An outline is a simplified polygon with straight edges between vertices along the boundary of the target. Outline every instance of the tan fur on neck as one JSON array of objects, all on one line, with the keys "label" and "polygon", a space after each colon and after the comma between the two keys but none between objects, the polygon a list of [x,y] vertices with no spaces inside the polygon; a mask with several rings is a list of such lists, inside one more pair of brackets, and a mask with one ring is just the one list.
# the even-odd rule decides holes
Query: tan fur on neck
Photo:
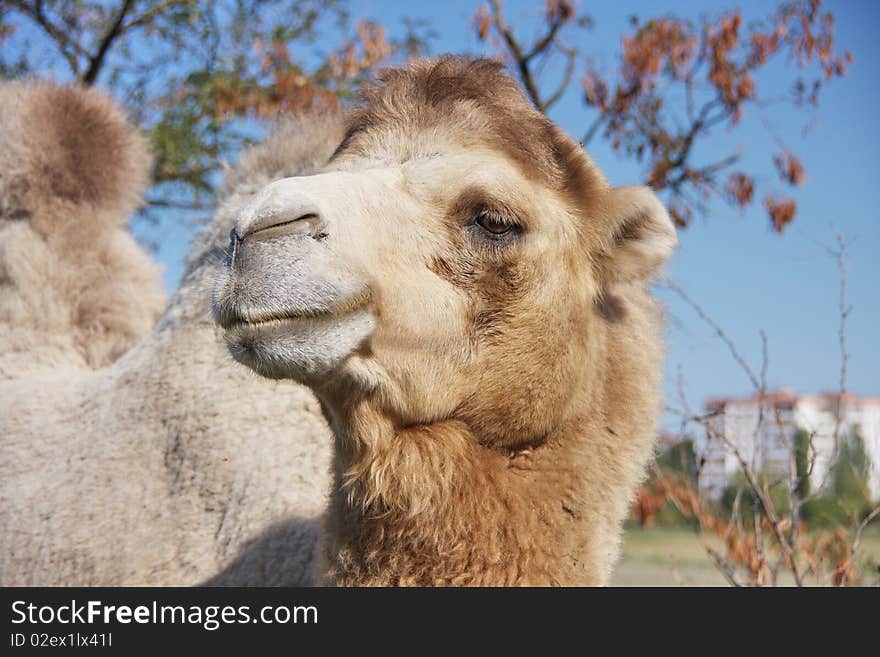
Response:
[{"label": "tan fur on neck", "polygon": [[[584,382],[566,409],[567,420],[538,445],[514,450],[489,446],[459,420],[399,428],[373,404],[363,400],[346,406],[345,416],[331,419],[336,430],[335,483],[320,553],[325,582],[340,585],[601,585],[607,582],[618,553],[620,526],[654,444],[655,425],[644,421],[657,415],[661,351],[657,334],[658,310],[641,285],[626,285],[614,290],[627,313],[618,323],[610,324],[607,337],[591,340],[596,359],[586,365]],[[647,338],[643,343],[631,340],[638,332]],[[607,323],[599,314],[590,321]]]}]

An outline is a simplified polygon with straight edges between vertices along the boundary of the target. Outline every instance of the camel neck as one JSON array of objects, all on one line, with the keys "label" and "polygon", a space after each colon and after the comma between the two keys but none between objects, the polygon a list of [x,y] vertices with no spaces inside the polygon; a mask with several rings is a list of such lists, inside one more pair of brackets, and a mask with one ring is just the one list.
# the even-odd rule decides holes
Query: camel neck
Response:
[{"label": "camel neck", "polygon": [[322,554],[328,581],[342,585],[536,585],[597,583],[584,557],[588,551],[589,531],[577,507],[581,477],[569,470],[573,462],[566,441],[577,436],[553,435],[532,449],[505,452],[484,447],[462,422],[452,420],[400,429],[379,414],[360,408],[336,429],[335,479]]}]

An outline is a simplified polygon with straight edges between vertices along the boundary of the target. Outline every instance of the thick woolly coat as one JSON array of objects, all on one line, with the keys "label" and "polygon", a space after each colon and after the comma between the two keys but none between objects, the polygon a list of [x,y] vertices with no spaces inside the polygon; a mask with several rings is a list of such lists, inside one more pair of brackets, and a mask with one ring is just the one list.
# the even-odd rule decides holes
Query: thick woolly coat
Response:
[{"label": "thick woolly coat", "polygon": [[[310,172],[327,158],[342,135],[338,116],[289,124],[249,155],[229,178],[221,208],[196,241],[182,281],[155,326],[143,326],[144,338],[111,365],[95,370],[118,354],[102,347],[100,358],[90,358],[91,333],[71,338],[71,326],[47,324],[46,331],[58,348],[45,350],[33,330],[30,344],[17,338],[13,349],[6,342],[0,355],[7,381],[0,380],[0,578],[2,585],[186,585],[202,583],[262,585],[301,584],[313,581],[312,558],[317,518],[326,506],[330,437],[316,400],[308,390],[293,383],[265,381],[231,359],[210,315],[211,287],[237,207],[260,187],[275,178]],[[14,260],[26,263],[38,278],[60,266],[49,248],[32,257],[18,237],[31,215],[4,221],[0,268]],[[155,292],[142,297],[135,286],[98,276],[108,287],[98,298],[116,312],[138,314],[145,304],[155,316]],[[83,235],[101,232],[90,223],[123,223],[117,214],[134,205],[128,193],[123,203],[110,204],[99,214],[83,212],[69,219]],[[4,279],[0,309],[18,304],[31,280],[20,276]],[[33,179],[49,149],[16,142],[7,130],[4,137],[32,161],[25,180]],[[126,243],[133,268],[149,262],[121,229],[109,239]],[[71,261],[99,257],[91,246],[81,241],[69,245]],[[80,123],[85,133],[68,139],[78,150],[89,148],[88,136],[101,137]],[[64,299],[67,287],[58,292],[49,276],[44,294]],[[103,272],[128,278],[131,272],[117,262],[115,271],[107,264]],[[11,197],[8,184],[1,194],[8,209]],[[140,184],[117,172],[135,190]],[[9,317],[13,329],[23,316]],[[81,312],[97,313],[94,303]]]}]

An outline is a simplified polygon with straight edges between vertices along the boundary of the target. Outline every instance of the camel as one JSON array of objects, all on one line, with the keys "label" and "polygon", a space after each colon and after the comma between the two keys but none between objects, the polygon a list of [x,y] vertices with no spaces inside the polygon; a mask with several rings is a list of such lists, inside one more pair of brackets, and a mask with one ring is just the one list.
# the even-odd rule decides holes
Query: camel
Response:
[{"label": "camel", "polygon": [[[0,398],[0,585],[302,585],[314,581],[313,554],[318,522],[328,496],[330,436],[316,399],[307,388],[290,382],[264,380],[229,358],[221,333],[210,316],[211,287],[223,260],[228,235],[239,208],[270,180],[309,173],[325,163],[343,136],[339,116],[307,117],[283,126],[229,174],[216,217],[198,236],[180,285],[152,329],[157,293],[138,281],[153,281],[154,268],[120,228],[143,188],[141,143],[99,93],[49,85],[34,94],[25,86],[4,86],[0,104],[0,198],[3,204],[0,247],[2,338]],[[105,310],[124,316],[132,317],[131,325],[103,321]],[[63,278],[75,270],[85,277],[78,289]],[[117,358],[143,327],[144,337]],[[45,281],[45,297],[37,295],[36,277]],[[68,323],[68,312],[83,319],[80,325]],[[52,311],[51,317],[34,317],[41,307]],[[77,302],[58,311],[65,300]]]},{"label": "camel", "polygon": [[534,109],[498,62],[447,57],[385,72],[349,119],[345,135],[326,167],[314,175],[283,178],[266,185],[237,213],[224,267],[215,285],[213,309],[233,358],[270,380],[291,380],[309,386],[319,400],[333,432],[332,485],[317,558],[322,583],[340,585],[606,585],[619,551],[622,523],[653,451],[660,400],[662,316],[647,284],[678,245],[674,228],[656,195],[645,187],[612,188],[580,146]]},{"label": "camel", "polygon": [[126,230],[127,218],[140,202],[148,179],[150,156],[145,142],[112,101],[100,91],[44,82],[0,82],[0,317],[0,381],[63,367],[94,370],[109,365],[147,333],[165,304],[158,269]]}]

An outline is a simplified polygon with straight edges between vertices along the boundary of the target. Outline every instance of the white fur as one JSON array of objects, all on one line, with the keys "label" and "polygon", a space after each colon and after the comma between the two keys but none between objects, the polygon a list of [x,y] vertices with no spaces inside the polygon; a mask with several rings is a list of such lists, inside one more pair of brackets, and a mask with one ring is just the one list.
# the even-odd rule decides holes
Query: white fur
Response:
[{"label": "white fur", "polygon": [[312,576],[311,550],[327,490],[330,435],[315,399],[309,391],[293,383],[264,380],[232,360],[210,314],[210,293],[235,215],[252,194],[272,180],[314,170],[324,162],[342,135],[338,117],[289,126],[253,152],[230,178],[226,199],[213,222],[204,229],[178,290],[149,336],[110,367],[93,373],[68,366],[37,376],[0,384],[0,585],[184,585],[200,583],[266,585],[310,583]]}]

